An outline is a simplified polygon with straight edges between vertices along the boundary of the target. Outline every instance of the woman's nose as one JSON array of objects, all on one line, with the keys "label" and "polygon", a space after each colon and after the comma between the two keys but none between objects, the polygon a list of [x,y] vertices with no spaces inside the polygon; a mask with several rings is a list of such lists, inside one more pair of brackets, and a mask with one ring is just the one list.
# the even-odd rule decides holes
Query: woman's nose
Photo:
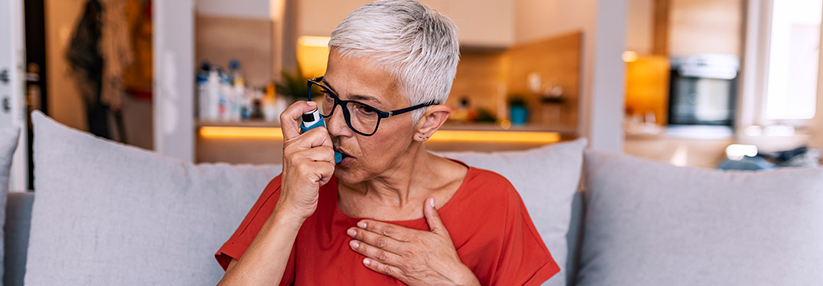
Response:
[{"label": "woman's nose", "polygon": [[326,122],[327,128],[331,136],[351,136],[351,131],[346,124],[345,119],[341,105],[336,105],[330,117],[326,118]]}]

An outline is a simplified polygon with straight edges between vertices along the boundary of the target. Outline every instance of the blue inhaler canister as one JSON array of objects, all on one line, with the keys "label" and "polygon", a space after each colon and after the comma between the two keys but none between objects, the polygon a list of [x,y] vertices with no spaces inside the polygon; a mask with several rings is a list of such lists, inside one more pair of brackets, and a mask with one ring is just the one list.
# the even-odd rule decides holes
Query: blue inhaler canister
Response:
[{"label": "blue inhaler canister", "polygon": [[[301,118],[302,120],[300,127],[301,134],[311,129],[322,126],[325,127],[324,121],[322,117],[317,109],[306,113],[304,113]],[[335,151],[334,156],[335,164],[339,164],[342,160],[342,154]]]}]

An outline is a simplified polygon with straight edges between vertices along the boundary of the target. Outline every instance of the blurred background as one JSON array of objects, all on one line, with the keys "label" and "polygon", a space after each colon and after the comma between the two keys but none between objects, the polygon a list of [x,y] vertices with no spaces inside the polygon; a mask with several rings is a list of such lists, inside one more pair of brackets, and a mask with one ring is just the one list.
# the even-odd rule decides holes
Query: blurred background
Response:
[{"label": "blurred background", "polygon": [[[821,0],[514,0],[423,0],[427,4],[450,17],[459,27],[462,56],[449,100],[452,113],[448,123],[425,144],[433,151],[471,150],[476,151],[521,150],[580,137],[589,137],[592,148],[635,155],[682,166],[731,169],[752,169],[819,165],[823,135],[823,102],[819,85]],[[26,113],[37,108],[61,123],[102,137],[194,162],[280,163],[283,149],[277,116],[291,102],[307,98],[305,79],[324,75],[329,34],[347,14],[369,0],[0,0],[0,38],[0,75],[4,117],[0,117],[0,126],[27,121]],[[28,170],[15,170],[17,178],[27,177]],[[30,161],[29,151],[16,159]],[[20,141],[30,145],[30,136]]]}]

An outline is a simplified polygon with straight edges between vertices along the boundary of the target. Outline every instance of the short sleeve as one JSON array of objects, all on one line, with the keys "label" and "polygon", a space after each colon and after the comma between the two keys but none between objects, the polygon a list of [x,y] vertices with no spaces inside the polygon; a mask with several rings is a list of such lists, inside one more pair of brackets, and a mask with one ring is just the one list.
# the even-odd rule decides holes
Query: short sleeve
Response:
[{"label": "short sleeve", "polygon": [[491,284],[496,285],[540,285],[560,271],[559,267],[553,259],[535,227],[520,197],[512,186],[511,191],[507,196],[507,207],[502,250],[498,267],[495,272],[498,273]]},{"label": "short sleeve", "polygon": [[[225,271],[232,259],[240,259],[259,232],[272,213],[280,195],[281,176],[277,176],[269,182],[263,192],[232,236],[222,246],[215,255],[216,260]],[[294,281],[295,250],[292,248],[284,275],[281,281],[281,285],[289,285]]]}]

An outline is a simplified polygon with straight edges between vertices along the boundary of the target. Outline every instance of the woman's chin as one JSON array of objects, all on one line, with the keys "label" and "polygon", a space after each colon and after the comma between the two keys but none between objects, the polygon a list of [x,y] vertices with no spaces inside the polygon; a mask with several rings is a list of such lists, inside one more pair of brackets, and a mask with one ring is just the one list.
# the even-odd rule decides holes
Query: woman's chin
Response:
[{"label": "woman's chin", "polygon": [[339,163],[335,169],[334,174],[338,182],[340,182],[346,184],[352,184],[358,182],[357,177],[354,171],[354,170],[341,166],[339,166],[343,163],[342,161],[340,165]]}]

